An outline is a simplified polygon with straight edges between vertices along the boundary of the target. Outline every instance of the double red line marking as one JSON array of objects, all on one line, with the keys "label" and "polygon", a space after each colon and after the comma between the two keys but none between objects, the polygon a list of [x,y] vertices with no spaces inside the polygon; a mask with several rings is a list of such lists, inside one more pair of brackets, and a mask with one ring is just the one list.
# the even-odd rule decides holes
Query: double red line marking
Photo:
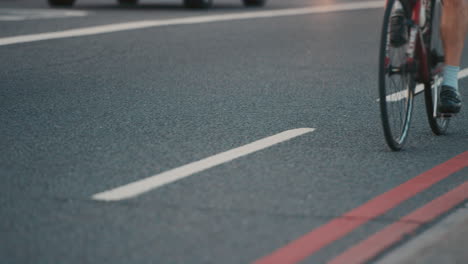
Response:
[{"label": "double red line marking", "polygon": [[[312,255],[322,248],[343,237],[365,223],[387,212],[407,200],[458,171],[468,166],[468,151],[415,177],[387,192],[380,195],[360,206],[329,222],[270,254],[256,261],[255,264],[262,264],[279,263],[284,264],[297,263]],[[468,183],[465,183],[405,217],[401,221],[391,225],[345,252],[330,262],[334,264],[341,263],[361,263],[375,256],[384,249],[399,240],[404,233],[415,230],[419,224],[403,224],[410,219],[423,221],[429,221],[466,199],[468,199]]]}]

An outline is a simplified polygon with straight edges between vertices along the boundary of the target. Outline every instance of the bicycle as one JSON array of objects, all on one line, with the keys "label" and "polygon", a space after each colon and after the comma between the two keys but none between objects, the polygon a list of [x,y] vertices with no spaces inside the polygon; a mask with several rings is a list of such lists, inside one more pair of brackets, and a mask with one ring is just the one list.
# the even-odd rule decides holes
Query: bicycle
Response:
[{"label": "bicycle", "polygon": [[[427,117],[431,128],[434,134],[441,135],[445,133],[449,124],[450,116],[439,113],[437,107],[442,79],[442,72],[444,56],[439,30],[442,4],[439,0],[388,0],[384,15],[380,47],[379,68],[379,97],[382,123],[385,138],[388,145],[392,150],[397,151],[402,149],[407,139],[411,121],[415,95],[424,92]],[[395,27],[400,24],[401,39],[399,39]]]}]

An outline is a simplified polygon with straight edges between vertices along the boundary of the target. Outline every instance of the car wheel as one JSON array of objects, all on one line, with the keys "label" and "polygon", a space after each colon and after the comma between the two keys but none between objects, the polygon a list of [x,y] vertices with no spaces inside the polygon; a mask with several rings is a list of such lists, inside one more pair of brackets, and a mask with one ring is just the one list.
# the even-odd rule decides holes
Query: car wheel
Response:
[{"label": "car wheel", "polygon": [[184,5],[189,8],[208,8],[212,6],[212,0],[184,0]]},{"label": "car wheel", "polygon": [[118,3],[122,5],[136,5],[138,2],[138,0],[118,0]]},{"label": "car wheel", "polygon": [[266,0],[243,0],[244,5],[246,6],[257,7],[264,6],[266,2]]},{"label": "car wheel", "polygon": [[75,0],[48,0],[48,2],[50,6],[59,7],[69,7],[73,6]]}]

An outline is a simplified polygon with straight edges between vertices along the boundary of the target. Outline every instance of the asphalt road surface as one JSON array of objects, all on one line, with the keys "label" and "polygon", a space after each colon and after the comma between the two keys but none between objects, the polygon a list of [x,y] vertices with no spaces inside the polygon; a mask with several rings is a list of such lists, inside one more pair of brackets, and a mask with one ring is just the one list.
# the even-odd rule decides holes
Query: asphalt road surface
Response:
[{"label": "asphalt road surface", "polygon": [[[417,97],[408,144],[403,152],[391,152],[384,142],[377,99],[377,63],[384,2],[363,2],[343,0],[270,0],[265,8],[244,8],[238,0],[218,0],[210,10],[187,10],[177,1],[143,1],[137,7],[120,7],[112,0],[78,0],[72,9],[49,9],[45,0],[3,0],[0,4],[0,263],[251,263],[326,263],[386,227],[466,182],[468,174],[468,118],[465,109],[452,121],[448,136],[433,136],[427,123],[422,95]],[[460,205],[460,201],[420,225],[415,234],[431,228],[448,212]],[[468,79],[461,79],[463,100],[468,103]],[[380,249],[371,260],[377,260],[390,251],[388,246]],[[423,186],[419,191],[404,189],[406,181],[413,187]],[[467,68],[468,56],[466,52],[460,68]]]}]

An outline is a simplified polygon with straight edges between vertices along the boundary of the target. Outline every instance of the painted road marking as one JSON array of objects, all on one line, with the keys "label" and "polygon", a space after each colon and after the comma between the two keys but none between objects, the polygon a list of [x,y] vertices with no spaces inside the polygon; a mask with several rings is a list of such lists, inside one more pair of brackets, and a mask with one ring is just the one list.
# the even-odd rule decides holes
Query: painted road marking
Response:
[{"label": "painted road marking", "polygon": [[283,264],[297,263],[312,255],[324,247],[343,237],[362,225],[375,218],[385,213],[419,193],[425,190],[456,172],[468,166],[468,151],[467,151],[437,166],[378,196],[358,207],[346,213],[340,217],[334,219],[307,234],[266,256],[256,261],[255,264],[262,264],[285,263]]},{"label": "painted road marking", "polygon": [[[407,96],[407,91],[402,91],[392,94],[386,96],[386,101],[389,102],[396,102],[405,99]],[[468,68],[465,68],[458,73],[458,80],[468,77]],[[415,94],[418,94],[424,91],[424,85],[422,84],[418,84],[415,89]],[[379,101],[379,99],[376,100]]]},{"label": "painted road marking", "polygon": [[468,68],[466,68],[462,70],[458,73],[458,79],[462,79],[468,77]]},{"label": "painted road marking", "polygon": [[[402,91],[388,95],[386,97],[386,101],[389,102],[397,102],[406,98],[407,98],[408,94],[408,91],[406,90],[402,90]],[[422,84],[418,84],[415,88],[415,94],[418,94],[424,91],[424,85]],[[377,101],[380,101],[380,99],[377,99]]]},{"label": "painted road marking", "polygon": [[105,201],[118,201],[132,198],[162,186],[182,179],[197,173],[214,167],[264,149],[314,131],[314,128],[300,128],[298,129],[288,130],[278,134],[265,138],[231,150],[214,155],[209,157],[156,175],[119,187],[93,195],[91,199]]},{"label": "painted road marking", "polygon": [[437,198],[424,206],[405,216],[398,221],[390,225],[366,239],[364,241],[349,249],[332,260],[327,264],[354,264],[365,263],[373,258],[397,242],[403,239],[405,235],[412,234],[415,230],[458,205],[467,199],[468,199],[468,182],[465,182],[456,188]]},{"label": "painted road marking", "polygon": [[199,16],[162,20],[147,20],[90,27],[54,32],[43,33],[0,38],[0,46],[46,40],[93,35],[146,28],[179,25],[198,24],[225,21],[230,21],[251,19],[281,17],[313,14],[343,11],[358,10],[381,8],[384,7],[384,1],[365,1],[363,2],[357,2],[313,7],[263,11],[245,12],[230,14]]},{"label": "painted road marking", "polygon": [[5,9],[1,8],[0,11],[0,21],[18,21],[40,19],[62,18],[69,17],[80,17],[87,16],[88,12],[84,11],[68,10],[60,10],[38,9]]}]

